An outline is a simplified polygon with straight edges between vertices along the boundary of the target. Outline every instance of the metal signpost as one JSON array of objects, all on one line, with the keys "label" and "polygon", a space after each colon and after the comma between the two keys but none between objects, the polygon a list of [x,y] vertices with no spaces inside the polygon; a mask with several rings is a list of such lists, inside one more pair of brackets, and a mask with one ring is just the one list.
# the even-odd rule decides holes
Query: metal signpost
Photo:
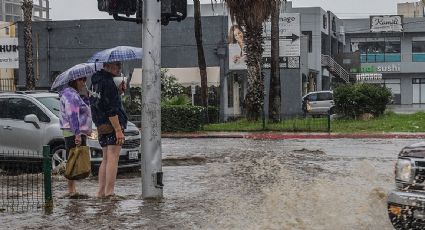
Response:
[{"label": "metal signpost", "polygon": [[194,96],[196,93],[196,85],[191,85],[191,92],[192,106],[194,105]]}]

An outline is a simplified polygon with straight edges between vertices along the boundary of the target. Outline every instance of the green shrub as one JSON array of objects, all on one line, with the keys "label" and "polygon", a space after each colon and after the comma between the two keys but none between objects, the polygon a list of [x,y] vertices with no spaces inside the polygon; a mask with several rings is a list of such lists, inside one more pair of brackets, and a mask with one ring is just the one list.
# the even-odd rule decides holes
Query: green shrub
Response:
[{"label": "green shrub", "polygon": [[181,94],[180,95],[171,97],[172,98],[162,98],[161,100],[161,104],[164,105],[190,105],[191,103],[191,101],[187,95]]},{"label": "green shrub", "polygon": [[161,98],[164,98],[169,99],[175,96],[182,94],[183,92],[184,87],[179,83],[178,82],[175,76],[171,74],[168,74],[168,69],[161,69]]},{"label": "green shrub", "polygon": [[377,117],[383,114],[386,108],[386,105],[389,103],[391,95],[391,91],[386,87],[374,84],[348,84],[346,85],[342,85],[336,88],[333,95],[336,109],[337,113],[341,114],[346,117],[355,118],[362,114],[366,113],[370,113]]},{"label": "green shrub", "polygon": [[183,105],[161,105],[161,127],[163,132],[174,132],[196,131],[201,129],[202,127],[204,116],[204,108],[199,106]]}]

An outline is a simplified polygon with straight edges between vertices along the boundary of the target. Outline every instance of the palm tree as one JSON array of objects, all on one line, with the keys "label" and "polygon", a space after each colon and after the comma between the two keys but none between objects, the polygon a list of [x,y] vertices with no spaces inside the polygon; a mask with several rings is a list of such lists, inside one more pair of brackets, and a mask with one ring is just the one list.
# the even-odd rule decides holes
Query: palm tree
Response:
[{"label": "palm tree", "polygon": [[23,0],[22,7],[23,11],[24,25],[24,44],[25,48],[26,78],[26,86],[27,90],[34,90],[35,88],[35,82],[33,66],[33,57],[32,34],[32,14],[33,4],[32,0]]},{"label": "palm tree", "polygon": [[279,53],[279,25],[280,5],[281,1],[287,1],[285,0],[274,0],[274,7],[271,13],[271,59],[270,82],[269,105],[269,119],[273,121],[278,121],[280,116],[280,88]]},{"label": "palm tree", "polygon": [[247,57],[246,61],[247,65],[247,73],[248,83],[247,94],[245,98],[245,105],[247,113],[247,119],[252,120],[258,120],[263,110],[264,96],[264,90],[263,75],[261,69],[261,65],[263,49],[263,40],[262,33],[263,27],[262,23],[268,19],[274,6],[274,0],[225,0],[230,11],[230,15],[233,21],[234,21],[245,28],[245,38],[246,42],[245,51]]},{"label": "palm tree", "polygon": [[206,121],[208,121],[208,106],[207,77],[206,64],[203,46],[202,39],[202,28],[201,21],[200,4],[200,0],[194,0],[194,10],[195,32],[195,36],[197,45],[198,61],[198,65],[200,70],[201,82],[201,96],[202,104],[206,109]]}]

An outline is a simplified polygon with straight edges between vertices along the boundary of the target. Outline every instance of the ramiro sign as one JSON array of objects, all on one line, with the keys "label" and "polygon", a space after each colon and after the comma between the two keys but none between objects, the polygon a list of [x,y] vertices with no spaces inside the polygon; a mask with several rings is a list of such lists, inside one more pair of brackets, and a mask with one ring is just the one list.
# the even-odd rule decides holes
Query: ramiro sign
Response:
[{"label": "ramiro sign", "polygon": [[384,15],[380,16],[370,16],[370,28],[371,32],[402,32],[403,30],[403,16],[401,15]]}]

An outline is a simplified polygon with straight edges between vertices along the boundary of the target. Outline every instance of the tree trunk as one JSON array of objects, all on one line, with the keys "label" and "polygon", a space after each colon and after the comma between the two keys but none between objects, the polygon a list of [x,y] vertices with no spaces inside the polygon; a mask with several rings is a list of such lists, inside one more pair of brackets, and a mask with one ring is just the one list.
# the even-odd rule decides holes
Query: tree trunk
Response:
[{"label": "tree trunk", "polygon": [[194,0],[194,6],[195,36],[197,45],[198,63],[199,68],[200,72],[201,82],[201,94],[202,104],[206,109],[206,119],[208,123],[208,98],[207,77],[206,64],[203,46],[202,39],[202,30],[201,19],[200,4],[200,0]]},{"label": "tree trunk", "polygon": [[33,66],[33,57],[32,34],[32,14],[33,4],[32,0],[23,0],[22,7],[23,11],[24,23],[24,36],[25,56],[25,60],[26,66],[25,65],[26,74],[26,89],[29,90],[34,90],[35,88],[35,82]]},{"label": "tree trunk", "polygon": [[275,0],[273,9],[271,15],[271,59],[270,82],[269,105],[269,119],[273,121],[278,121],[280,117],[280,79],[279,56],[279,24],[280,4],[280,0]]},{"label": "tree trunk", "polygon": [[253,20],[249,21],[245,20],[250,23],[246,23],[246,51],[247,61],[246,59],[247,67],[247,71],[248,85],[247,94],[245,98],[245,106],[247,113],[246,115],[248,120],[257,120],[260,118],[263,111],[264,97],[264,88],[263,75],[261,69],[261,65],[263,49],[262,44],[263,44],[262,29],[263,31],[262,23],[257,23]]}]

